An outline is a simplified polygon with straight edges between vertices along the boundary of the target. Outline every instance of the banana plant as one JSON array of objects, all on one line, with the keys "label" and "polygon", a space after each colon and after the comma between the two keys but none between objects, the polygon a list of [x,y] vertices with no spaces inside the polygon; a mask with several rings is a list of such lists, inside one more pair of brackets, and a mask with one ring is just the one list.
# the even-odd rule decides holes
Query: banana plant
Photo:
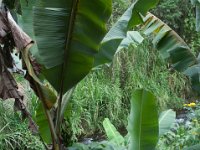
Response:
[{"label": "banana plant", "polygon": [[[103,126],[106,134],[109,141],[114,143],[115,145],[122,146],[126,149],[129,148],[130,150],[135,149],[145,150],[148,149],[155,149],[159,136],[161,136],[170,130],[170,128],[175,121],[175,112],[170,109],[165,111],[161,113],[159,117],[158,118],[157,100],[153,94],[143,89],[140,89],[133,92],[131,102],[131,109],[130,114],[128,118],[128,134],[124,137],[120,134],[107,117],[103,122]],[[159,130],[159,135],[158,133]]]},{"label": "banana plant", "polygon": [[[37,48],[32,55],[40,65],[40,70],[38,75],[32,75],[35,73],[30,74],[34,81],[35,82],[45,84],[44,81],[48,82],[49,87],[55,91],[56,95],[55,103],[49,107],[45,107],[47,102],[44,99],[43,93],[38,94],[43,103],[43,107],[46,112],[54,113],[56,115],[49,115],[47,119],[50,125],[50,133],[44,123],[45,119],[43,114],[40,110],[38,116],[41,123],[40,129],[43,129],[42,136],[47,137],[51,135],[54,149],[61,149],[62,141],[60,132],[62,119],[61,116],[62,105],[64,100],[64,95],[89,73],[92,68],[94,60],[94,56],[98,51],[100,43],[106,32],[106,23],[111,14],[111,0],[98,0],[92,3],[87,0],[81,1],[75,0],[70,0],[66,1],[62,0],[43,0],[36,2],[32,10],[33,20],[34,20],[33,25],[34,38],[36,39]],[[26,60],[28,55],[26,55],[24,51],[24,60]],[[46,80],[41,81],[41,77]],[[56,112],[52,112],[54,108]],[[31,68],[27,69],[31,71]],[[39,90],[35,92],[39,92]]]},{"label": "banana plant", "polygon": [[[135,1],[110,30],[106,35],[105,25],[111,13],[111,0],[98,0],[91,4],[89,0],[78,1],[50,0],[52,1],[42,0],[38,1],[30,0],[29,1],[21,0],[22,14],[19,18],[20,25],[29,35],[33,39],[34,43],[21,50],[24,62],[28,71],[27,78],[30,82],[32,87],[40,99],[42,103],[37,112],[37,124],[38,122],[40,132],[45,142],[50,143],[52,139],[54,149],[60,149],[60,145],[62,145],[62,139],[60,135],[60,129],[63,113],[67,105],[67,103],[75,85],[88,74],[93,67],[107,63],[111,61],[119,46],[127,36],[127,32],[139,24],[145,22],[146,29],[145,33],[155,33],[156,30],[158,36],[155,37],[154,42],[158,49],[161,49],[161,52],[164,58],[170,58],[173,65],[177,70],[187,72],[188,68],[197,63],[197,59],[188,51],[189,47],[182,41],[178,35],[173,32],[170,28],[164,28],[164,23],[158,23],[160,20],[147,16],[146,20],[142,20],[141,14],[145,15],[148,10],[156,5],[159,0],[154,0],[150,1],[146,0],[139,0]],[[197,71],[190,75],[196,77]],[[141,42],[141,37],[136,39]],[[168,44],[165,44],[164,40],[167,40]],[[28,13],[30,17],[26,17]]]},{"label": "banana plant", "polygon": [[[107,60],[106,56],[100,54],[107,52],[114,52],[109,56],[109,60],[113,59],[114,53],[121,42],[126,36],[127,31],[142,22],[140,14],[144,14],[151,8],[157,4],[158,0],[154,0],[150,1],[146,0],[136,0],[116,24],[112,28],[106,35],[106,23],[111,14],[112,0],[96,0],[92,4],[90,0],[66,0],[42,0],[38,1],[30,0],[29,1],[21,0],[22,14],[19,18],[21,26],[31,37],[34,42],[33,46],[29,49],[25,49],[21,51],[24,62],[28,71],[28,79],[32,87],[38,96],[42,103],[37,112],[37,122],[42,138],[48,143],[53,143],[53,149],[61,149],[62,141],[60,132],[63,113],[67,105],[66,101],[68,101],[75,85],[87,75],[93,67],[108,62],[103,60]],[[28,13],[30,17],[26,17]],[[49,126],[45,126],[48,122]],[[65,97],[69,97],[66,100]]]}]

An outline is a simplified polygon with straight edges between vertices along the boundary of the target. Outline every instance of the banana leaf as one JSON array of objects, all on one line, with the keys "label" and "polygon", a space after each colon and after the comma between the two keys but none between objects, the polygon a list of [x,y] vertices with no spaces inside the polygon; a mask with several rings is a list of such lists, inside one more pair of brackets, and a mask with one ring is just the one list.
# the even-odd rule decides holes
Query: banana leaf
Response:
[{"label": "banana leaf", "polygon": [[36,2],[36,5],[33,10],[33,25],[35,38],[37,43],[38,52],[32,56],[38,56],[39,54],[42,67],[42,73],[45,77],[55,89],[59,93],[63,94],[71,88],[87,75],[93,66],[94,60],[95,55],[98,51],[100,43],[106,33],[106,23],[111,14],[111,0],[96,0],[92,2],[89,0],[42,0]]},{"label": "banana leaf", "polygon": [[164,59],[168,59],[172,64],[172,67],[181,72],[185,71],[187,68],[197,63],[196,57],[194,55],[191,51],[189,47],[179,35],[175,32],[168,26],[163,22],[155,16],[150,13],[145,17],[142,19],[144,20],[143,33],[146,35],[154,35],[153,40],[153,44],[155,48],[159,50],[161,55]]},{"label": "banana leaf", "polygon": [[130,135],[130,145],[129,150],[153,150],[155,147],[157,143],[158,139],[158,134],[159,130],[158,125],[158,114],[157,107],[156,103],[157,103],[156,99],[153,94],[145,90],[141,89],[142,90],[137,90],[133,93],[131,101],[131,110],[130,115],[128,119],[128,131]]},{"label": "banana leaf", "polygon": [[161,136],[165,133],[168,132],[173,123],[175,122],[176,114],[173,110],[169,109],[170,110],[167,110],[161,113],[159,117],[159,136]]},{"label": "banana leaf", "polygon": [[200,93],[200,65],[199,58],[196,58],[195,56],[190,49],[190,48],[179,35],[163,22],[158,18],[150,13],[145,17],[143,18],[144,24],[143,28],[142,29],[143,33],[149,36],[149,35],[153,35],[153,44],[156,49],[158,49],[162,57],[167,60],[171,63],[173,68],[178,71],[183,73],[191,79],[192,87],[193,89],[199,93]]},{"label": "banana leaf", "polygon": [[109,141],[116,143],[119,147],[120,146],[124,145],[125,140],[122,135],[118,132],[114,125],[112,124],[108,118],[105,118],[103,122],[103,126]]},{"label": "banana leaf", "polygon": [[125,39],[129,30],[133,28],[137,25],[143,22],[140,16],[140,13],[144,15],[145,15],[148,10],[154,7],[155,7],[159,0],[138,0],[134,2],[130,7],[121,17],[114,25],[109,31],[104,38],[101,43],[100,50],[99,48],[99,53],[97,53],[95,58],[94,67],[98,66],[103,64],[112,62],[113,57],[115,54],[119,46],[123,39]]}]

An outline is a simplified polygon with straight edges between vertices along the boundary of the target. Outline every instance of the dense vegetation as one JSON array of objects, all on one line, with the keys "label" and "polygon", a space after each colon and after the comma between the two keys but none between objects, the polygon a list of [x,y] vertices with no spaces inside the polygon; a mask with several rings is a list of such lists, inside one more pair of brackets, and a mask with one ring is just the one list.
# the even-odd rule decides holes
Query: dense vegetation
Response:
[{"label": "dense vegetation", "polygon": [[[63,144],[68,147],[74,145],[68,149],[78,148],[78,150],[97,149],[107,149],[113,146],[115,150],[124,149],[128,145],[127,136],[128,116],[130,112],[133,92],[139,88],[145,91],[149,91],[154,94],[156,98],[157,108],[159,113],[172,108],[177,113],[176,120],[169,131],[159,137],[159,141],[156,148],[161,150],[170,149],[181,149],[198,144],[200,139],[200,104],[198,98],[198,93],[192,89],[192,84],[188,77],[172,68],[170,63],[163,59],[158,50],[152,44],[153,36],[149,36],[139,45],[129,45],[128,48],[124,48],[114,56],[112,64],[101,67],[94,68],[72,91],[69,103],[62,122],[61,131]],[[29,118],[22,121],[20,113],[12,111],[13,100],[0,102],[0,117],[2,121],[0,125],[0,149],[45,149],[44,143],[47,139],[42,139],[43,135],[37,134],[32,134],[28,127]],[[200,44],[199,46],[200,33],[195,31],[195,8],[189,0],[161,0],[154,10],[150,11],[166,23],[182,37],[190,47],[193,54],[197,57],[199,52]],[[29,83],[23,79],[22,75],[15,75],[15,79],[19,85],[21,91],[25,96],[25,101],[28,109],[34,119],[37,118],[37,112],[40,107],[40,101],[29,86]],[[113,0],[113,12],[107,24],[109,30],[129,6],[133,3],[128,0]],[[120,132],[115,134],[124,142],[121,143],[113,142],[103,123],[107,117],[113,125],[111,129],[115,131],[114,126]],[[88,145],[80,144],[73,144],[77,142],[86,143]],[[144,36],[141,29],[140,31],[142,36]],[[107,121],[107,126],[110,124]]]}]

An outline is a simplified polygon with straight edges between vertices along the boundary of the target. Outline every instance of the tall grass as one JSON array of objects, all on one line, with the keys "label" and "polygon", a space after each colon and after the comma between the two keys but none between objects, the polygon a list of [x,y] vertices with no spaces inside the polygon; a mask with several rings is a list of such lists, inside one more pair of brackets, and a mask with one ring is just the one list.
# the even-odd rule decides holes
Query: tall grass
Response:
[{"label": "tall grass", "polygon": [[30,150],[44,150],[44,148],[40,140],[37,136],[32,135],[31,131],[29,131],[28,126],[28,121],[22,121],[19,113],[13,111],[13,102],[12,100],[8,100],[3,102],[1,100],[0,103],[0,148],[2,150],[14,150],[18,149],[23,150],[27,149]]},{"label": "tall grass", "polygon": [[[105,70],[94,72],[88,75],[77,87],[74,93],[72,101],[72,110],[73,108],[71,120],[73,132],[76,134],[91,134],[95,132],[97,130],[101,130],[102,128],[102,120],[106,117],[107,117],[111,118],[112,122],[116,122],[120,125],[122,125],[125,118],[124,113],[122,99],[122,92],[119,86],[119,79],[117,78],[111,78],[105,68]],[[119,118],[124,118],[120,120],[119,119]]]},{"label": "tall grass", "polygon": [[158,104],[161,111],[167,108],[172,108],[176,109],[181,108],[182,104],[184,103],[184,99],[188,98],[192,96],[191,92],[190,83],[188,79],[184,75],[177,72],[172,69],[170,65],[164,60],[160,56],[158,51],[154,49],[148,41],[145,41],[143,44],[136,48],[130,47],[127,51],[125,50],[118,54],[116,59],[120,65],[120,67],[117,66],[118,70],[120,73],[122,78],[121,81],[123,81],[123,87],[124,95],[128,100],[130,97],[130,92],[137,88],[143,88],[153,92],[158,98]]},{"label": "tall grass", "polygon": [[152,91],[158,98],[158,103],[160,110],[164,110],[168,108],[172,108],[177,109],[181,108],[186,98],[192,97],[189,93],[191,92],[190,83],[187,78],[183,75],[176,72],[171,69],[170,65],[165,62],[160,56],[156,50],[152,48],[151,44],[147,40],[142,45],[136,48],[130,46],[128,50],[124,50],[117,54],[110,67],[105,66],[102,70],[96,71],[89,74],[83,81],[79,83],[73,95],[72,102],[72,115],[70,120],[72,127],[73,135],[82,135],[80,134],[89,135],[95,133],[95,131],[102,131],[102,122],[105,117],[108,117],[115,126],[119,128],[127,126],[127,117],[129,112],[130,102],[129,102],[131,95],[132,91],[138,88],[143,88]]},{"label": "tall grass", "polygon": [[[13,105],[14,107],[14,99],[10,99],[3,101],[0,98],[0,149],[3,150],[32,150],[44,150],[44,147],[38,136],[32,134],[28,127],[28,120],[23,120],[22,121],[20,112],[14,112]],[[28,110],[34,115],[37,100],[35,95],[30,89],[28,83],[24,80],[22,76],[18,75],[14,75],[18,83],[20,92],[22,92],[24,96],[24,101],[27,106]]]}]

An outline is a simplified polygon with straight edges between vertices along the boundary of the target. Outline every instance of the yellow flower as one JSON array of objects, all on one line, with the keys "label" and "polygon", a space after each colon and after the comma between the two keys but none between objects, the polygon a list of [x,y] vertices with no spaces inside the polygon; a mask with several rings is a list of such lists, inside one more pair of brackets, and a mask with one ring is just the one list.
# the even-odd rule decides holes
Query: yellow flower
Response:
[{"label": "yellow flower", "polygon": [[196,106],[196,103],[193,102],[189,104],[185,104],[182,106],[194,107]]},{"label": "yellow flower", "polygon": [[190,103],[190,105],[189,103],[190,107],[195,107],[197,105],[194,103]]}]

